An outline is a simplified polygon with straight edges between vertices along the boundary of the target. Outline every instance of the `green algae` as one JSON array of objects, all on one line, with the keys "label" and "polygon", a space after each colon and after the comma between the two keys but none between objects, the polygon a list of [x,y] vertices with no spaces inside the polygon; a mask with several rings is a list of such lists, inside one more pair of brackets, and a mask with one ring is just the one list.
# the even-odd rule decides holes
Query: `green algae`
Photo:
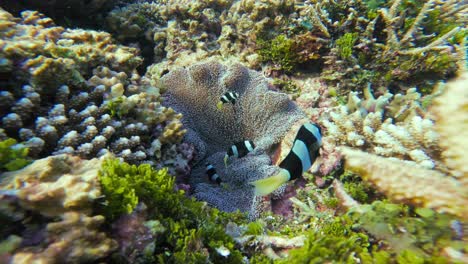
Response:
[{"label": "green algae", "polygon": [[[167,169],[153,170],[149,164],[144,164],[137,166],[121,162],[117,159],[110,159],[105,161],[99,175],[103,193],[106,197],[106,201],[100,210],[109,219],[114,219],[119,216],[131,212],[140,201],[147,205],[149,212],[149,218],[154,222],[145,222],[159,234],[158,238],[154,243],[154,251],[148,261],[163,263],[205,263],[209,261],[216,263],[220,261],[228,263],[240,263],[243,254],[235,247],[233,239],[225,233],[224,228],[228,222],[233,221],[240,223],[246,223],[245,215],[238,213],[227,213],[208,207],[205,203],[199,202],[185,196],[183,190],[175,191],[175,178],[167,173]],[[229,251],[229,256],[221,256],[216,249],[222,246]]]},{"label": "green algae", "polygon": [[342,59],[346,59],[350,57],[352,55],[353,51],[353,47],[357,40],[358,40],[359,34],[357,33],[347,33],[342,36],[336,40],[336,47],[338,48],[339,54]]},{"label": "green algae", "polygon": [[272,62],[280,70],[282,70],[288,73],[291,73],[298,63],[298,55],[294,51],[294,40],[290,39],[285,35],[281,34],[271,40],[267,40],[261,39],[258,41],[258,45],[260,48],[258,52],[263,62]]},{"label": "green algae", "polygon": [[16,140],[12,138],[9,138],[0,142],[0,171],[11,171],[18,170],[22,168],[31,163],[31,161],[28,157],[28,148],[24,147],[25,146],[18,145]]}]

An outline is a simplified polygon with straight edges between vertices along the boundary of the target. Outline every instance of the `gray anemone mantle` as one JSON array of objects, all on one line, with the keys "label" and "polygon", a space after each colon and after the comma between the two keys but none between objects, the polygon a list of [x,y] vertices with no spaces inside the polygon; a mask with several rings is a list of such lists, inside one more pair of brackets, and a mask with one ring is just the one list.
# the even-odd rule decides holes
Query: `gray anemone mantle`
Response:
[{"label": "gray anemone mantle", "polygon": [[[187,68],[182,68],[171,72],[162,77],[162,84],[167,89],[165,103],[184,115],[182,121],[188,130],[185,140],[195,146],[197,152],[196,163],[193,168],[190,177],[190,182],[196,198],[205,201],[222,210],[230,212],[238,209],[244,212],[248,212],[251,217],[257,216],[261,211],[266,209],[261,197],[255,197],[253,189],[249,182],[271,176],[279,169],[272,164],[270,157],[292,125],[306,117],[301,110],[284,94],[269,89],[267,79],[260,73],[251,70],[239,64],[227,66],[212,61],[197,64]],[[230,158],[230,163],[226,168],[223,162],[223,158],[230,145],[244,140],[252,140],[256,146],[255,150],[244,157],[238,159]],[[226,103],[221,111],[215,106],[222,95],[228,91],[237,92],[239,97],[234,105]],[[211,163],[216,169],[224,184],[218,185],[209,181],[205,167],[206,162]],[[282,193],[280,188],[276,195]]]}]

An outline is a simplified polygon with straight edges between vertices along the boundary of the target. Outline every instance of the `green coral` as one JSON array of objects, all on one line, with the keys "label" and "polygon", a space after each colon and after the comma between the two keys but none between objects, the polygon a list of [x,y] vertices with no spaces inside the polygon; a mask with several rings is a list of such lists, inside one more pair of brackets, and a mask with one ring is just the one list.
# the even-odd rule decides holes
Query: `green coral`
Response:
[{"label": "green coral", "polygon": [[20,169],[27,165],[32,161],[28,159],[28,149],[18,144],[16,140],[12,138],[7,139],[0,142],[0,171],[12,171]]},{"label": "green coral", "polygon": [[339,52],[339,54],[342,59],[346,59],[350,57],[352,55],[353,51],[353,47],[357,40],[360,34],[356,33],[346,33],[338,39],[336,41],[336,46]]},{"label": "green coral", "polygon": [[[99,176],[103,192],[106,197],[106,205],[101,210],[107,217],[114,218],[122,214],[131,212],[139,202],[145,203],[149,209],[149,218],[159,222],[146,222],[151,226],[157,228],[157,232],[161,234],[155,242],[153,256],[159,263],[202,263],[211,262],[240,263],[242,259],[242,253],[235,248],[233,239],[225,233],[224,228],[228,222],[233,221],[239,223],[246,223],[245,215],[238,213],[226,213],[209,207],[204,203],[196,201],[185,196],[183,191],[175,191],[175,179],[167,173],[167,169],[153,170],[150,165],[144,164],[137,166],[121,162],[117,159],[110,159],[105,161]],[[221,247],[226,248],[229,252],[228,256],[221,256],[216,249]]]}]

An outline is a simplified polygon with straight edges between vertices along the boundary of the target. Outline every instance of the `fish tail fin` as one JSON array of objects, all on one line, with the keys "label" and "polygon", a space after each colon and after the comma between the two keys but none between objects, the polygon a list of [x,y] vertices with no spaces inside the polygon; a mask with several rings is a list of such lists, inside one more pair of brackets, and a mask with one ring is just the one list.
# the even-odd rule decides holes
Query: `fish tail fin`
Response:
[{"label": "fish tail fin", "polygon": [[221,101],[219,101],[216,106],[218,110],[222,110],[223,106],[223,102]]},{"label": "fish tail fin", "polygon": [[225,168],[226,168],[228,164],[227,165],[228,161],[228,157],[229,158],[227,154],[224,156],[224,162]]},{"label": "fish tail fin", "polygon": [[287,182],[290,178],[290,175],[288,171],[284,169],[280,169],[282,170],[277,174],[273,176],[263,179],[262,179],[249,183],[255,187],[255,195],[262,196],[268,195],[270,193],[277,189],[283,184]]}]

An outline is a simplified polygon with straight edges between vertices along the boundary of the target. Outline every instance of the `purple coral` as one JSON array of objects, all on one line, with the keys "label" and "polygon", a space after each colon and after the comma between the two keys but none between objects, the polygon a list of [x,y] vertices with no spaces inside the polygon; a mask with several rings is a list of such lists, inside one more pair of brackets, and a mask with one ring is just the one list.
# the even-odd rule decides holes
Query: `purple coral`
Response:
[{"label": "purple coral", "polygon": [[[250,70],[238,64],[227,66],[214,62],[207,62],[171,72],[162,78],[162,82],[167,89],[166,98],[166,103],[177,111],[183,114],[182,122],[188,129],[185,140],[195,146],[197,153],[195,159],[196,163],[190,176],[190,182],[193,188],[195,197],[205,201],[225,211],[234,211],[238,209],[249,213],[251,217],[255,217],[261,210],[263,198],[254,196],[252,187],[249,182],[269,176],[277,171],[276,167],[271,164],[270,154],[293,124],[306,117],[285,94],[269,90],[267,80],[259,73]],[[255,150],[243,158],[232,160],[231,164],[225,168],[223,158],[227,150],[232,144],[247,139],[252,140],[257,146]],[[228,91],[236,92],[240,95],[235,105],[227,106],[221,111],[216,108],[216,104],[221,96]],[[205,174],[205,161],[215,166],[223,181],[222,186],[210,183]]]}]

